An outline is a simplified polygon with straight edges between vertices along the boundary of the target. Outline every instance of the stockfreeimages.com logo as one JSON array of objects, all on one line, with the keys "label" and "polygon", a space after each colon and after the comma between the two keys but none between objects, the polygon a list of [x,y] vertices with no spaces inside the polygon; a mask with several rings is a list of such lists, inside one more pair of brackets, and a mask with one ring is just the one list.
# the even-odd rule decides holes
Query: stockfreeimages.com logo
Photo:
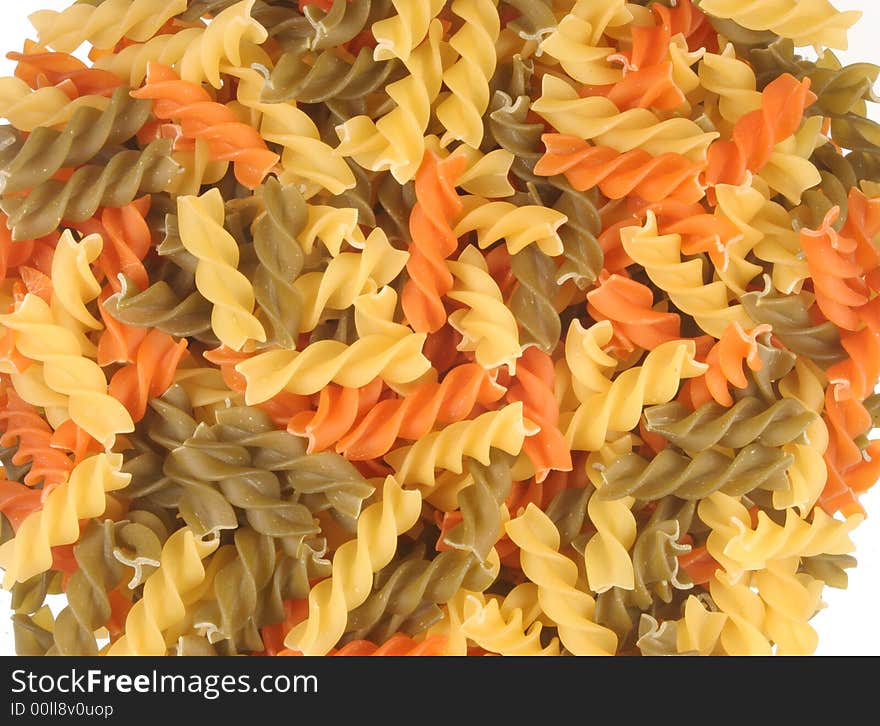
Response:
[{"label": "stockfreeimages.com logo", "polygon": [[303,675],[271,674],[256,676],[249,674],[228,675],[206,674],[170,674],[153,671],[134,675],[105,673],[99,669],[91,669],[83,671],[73,668],[68,672],[60,674],[37,674],[25,669],[17,669],[12,672],[12,693],[47,696],[101,694],[187,694],[200,695],[206,699],[213,700],[224,694],[246,694],[295,693],[310,694],[318,692],[318,679],[316,675]]}]

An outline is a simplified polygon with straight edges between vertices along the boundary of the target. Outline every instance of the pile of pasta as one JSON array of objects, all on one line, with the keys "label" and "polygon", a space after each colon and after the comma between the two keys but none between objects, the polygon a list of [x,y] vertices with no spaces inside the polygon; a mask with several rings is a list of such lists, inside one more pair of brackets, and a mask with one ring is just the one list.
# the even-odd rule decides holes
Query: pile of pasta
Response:
[{"label": "pile of pasta", "polygon": [[880,414],[880,126],[866,117],[880,66],[838,61],[858,13],[837,11],[827,0],[299,0],[83,0],[64,10],[33,12],[34,37],[13,53],[15,76],[0,79],[0,297],[0,555],[19,654],[248,655],[722,655],[811,654],[825,587],[844,588],[854,560],[851,533],[866,517],[858,498],[880,477],[880,443],[868,437]]}]

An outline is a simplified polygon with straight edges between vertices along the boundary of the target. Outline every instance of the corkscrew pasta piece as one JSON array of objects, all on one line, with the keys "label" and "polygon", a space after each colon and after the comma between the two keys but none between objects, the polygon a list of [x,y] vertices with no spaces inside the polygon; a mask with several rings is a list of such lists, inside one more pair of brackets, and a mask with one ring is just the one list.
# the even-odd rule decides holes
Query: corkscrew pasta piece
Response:
[{"label": "corkscrew pasta piece", "polygon": [[265,341],[266,335],[263,326],[253,314],[255,301],[253,288],[245,276],[238,271],[239,249],[231,235],[223,229],[224,211],[222,196],[216,188],[198,197],[180,197],[178,203],[181,243],[198,261],[195,279],[199,291],[213,303],[211,326],[219,340],[234,350],[240,350],[248,340]]},{"label": "corkscrew pasta piece", "polygon": [[753,2],[737,2],[733,0],[703,0],[700,4],[701,9],[708,14],[721,18],[728,18],[745,27],[754,30],[769,30],[779,35],[789,38],[798,46],[808,45],[825,46],[845,50],[847,46],[846,32],[862,15],[857,11],[838,12],[828,0],[811,0],[802,3],[791,0],[771,0],[765,3]]},{"label": "corkscrew pasta piece", "polygon": [[671,199],[687,203],[698,201],[704,194],[698,180],[702,165],[671,153],[654,157],[638,148],[621,154],[609,147],[591,146],[579,138],[560,134],[545,134],[542,138],[547,150],[535,166],[535,173],[541,175],[563,174],[577,191],[598,187],[609,199],[620,199],[635,193],[651,203]]},{"label": "corkscrew pasta piece", "polygon": [[8,588],[12,582],[19,582],[49,569],[52,563],[51,547],[77,542],[80,533],[79,520],[97,517],[105,512],[107,494],[120,489],[128,483],[129,476],[121,473],[122,456],[118,454],[99,454],[86,459],[71,471],[68,480],[54,489],[46,499],[41,509],[30,514],[20,525],[14,539],[0,546],[0,562],[5,570],[4,587]]},{"label": "corkscrew pasta piece", "polygon": [[0,317],[0,323],[16,333],[16,348],[27,358],[42,364],[41,374],[46,386],[62,396],[70,417],[73,421],[105,446],[110,446],[116,435],[133,431],[133,423],[128,412],[120,402],[108,394],[105,375],[95,362],[84,356],[74,334],[60,324],[47,303],[37,295],[27,294],[16,311]]},{"label": "corkscrew pasta piece", "polygon": [[559,533],[550,520],[535,505],[530,504],[522,515],[506,524],[506,531],[521,549],[521,559],[524,573],[538,586],[538,599],[542,610],[557,622],[560,641],[574,655],[614,655],[617,647],[617,637],[613,632],[599,625],[594,621],[595,601],[589,594],[577,588],[577,567],[573,562],[558,552]]},{"label": "corkscrew pasta piece", "polygon": [[415,524],[420,509],[421,497],[417,492],[403,490],[394,477],[388,476],[384,482],[381,501],[367,508],[358,520],[358,538],[342,545],[333,558],[333,575],[311,589],[309,596],[309,615],[305,622],[292,629],[285,639],[285,645],[307,654],[324,654],[332,648],[344,632],[349,613],[363,602],[369,592],[373,574],[386,565],[394,555],[398,536]]},{"label": "corkscrew pasta piece", "polygon": [[[382,54],[387,47],[389,53],[400,58],[406,67],[408,75],[386,87],[386,93],[398,104],[375,122],[367,115],[356,116],[339,125],[336,130],[341,144],[335,148],[337,153],[352,158],[363,167],[374,171],[389,170],[398,182],[403,183],[413,178],[422,160],[425,147],[424,135],[431,117],[431,106],[439,94],[442,81],[442,67],[439,45],[443,27],[435,17],[426,29],[427,35],[416,41],[417,45],[411,48],[406,41],[397,48],[398,40],[391,40],[391,45],[384,45],[381,37],[374,53]],[[397,18],[388,18],[392,25],[401,21]],[[429,0],[417,0],[417,5],[425,5]],[[403,37],[414,38],[407,30]],[[435,4],[440,0],[430,0]]]},{"label": "corkscrew pasta piece", "polygon": [[64,52],[73,52],[84,40],[99,48],[112,48],[124,37],[139,41],[149,39],[170,19],[186,10],[187,0],[162,0],[159,7],[147,0],[110,0],[99,5],[77,4],[63,11],[41,10],[28,17],[38,32],[40,43]]},{"label": "corkscrew pasta piece", "polygon": [[703,260],[696,256],[685,261],[681,260],[681,236],[677,234],[659,235],[656,216],[649,210],[644,227],[626,227],[620,231],[624,250],[636,263],[642,265],[653,282],[668,291],[671,301],[682,311],[691,316],[706,333],[719,338],[730,323],[739,323],[742,328],[750,329],[754,327],[744,307],[739,304],[729,304],[727,287],[720,279],[706,284],[703,275]]},{"label": "corkscrew pasta piece", "polygon": [[131,609],[126,619],[124,635],[111,644],[108,655],[165,655],[167,647],[164,632],[184,618],[194,592],[204,580],[205,570],[201,561],[217,548],[219,540],[207,541],[197,538],[189,528],[182,528],[172,534],[162,548],[159,568],[145,581],[143,597]]},{"label": "corkscrew pasta piece", "polygon": [[457,237],[452,228],[452,222],[460,213],[462,204],[455,190],[456,182],[466,166],[462,156],[451,155],[441,160],[433,151],[427,151],[415,178],[416,201],[409,218],[409,230],[411,237],[410,254],[405,265],[409,276],[402,291],[402,305],[410,324],[416,331],[435,332],[446,322],[446,312],[441,299],[452,287],[453,278],[443,261],[457,248]]}]

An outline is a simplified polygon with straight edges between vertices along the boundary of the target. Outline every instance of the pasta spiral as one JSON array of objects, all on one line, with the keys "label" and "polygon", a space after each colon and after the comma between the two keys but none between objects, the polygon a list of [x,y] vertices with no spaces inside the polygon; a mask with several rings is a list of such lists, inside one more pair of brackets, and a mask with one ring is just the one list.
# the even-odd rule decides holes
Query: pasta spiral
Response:
[{"label": "pasta spiral", "polygon": [[505,527],[511,538],[521,549],[521,561],[523,570],[538,587],[538,599],[542,610],[556,621],[561,642],[573,655],[611,655],[616,652],[617,638],[613,632],[599,625],[594,621],[595,601],[589,594],[577,588],[577,567],[573,562],[558,552],[559,535],[552,523],[535,505],[530,504],[522,515],[512,520]]},{"label": "pasta spiral", "polygon": [[38,32],[40,43],[63,52],[73,52],[84,40],[99,48],[112,48],[124,37],[137,41],[145,40],[155,35],[165,22],[187,9],[186,0],[161,0],[159,7],[150,0],[107,0],[98,6],[79,4],[70,7],[63,11],[41,10],[30,15],[29,19]]},{"label": "pasta spiral", "polygon": [[186,249],[197,258],[196,284],[200,292],[214,304],[210,323],[219,340],[234,350],[240,350],[248,340],[265,341],[266,333],[261,323],[252,315],[255,301],[253,288],[245,276],[238,271],[239,249],[231,235],[223,229],[224,211],[222,196],[215,188],[198,197],[181,197],[178,201],[178,208],[181,242]]},{"label": "pasta spiral", "polygon": [[309,594],[309,615],[306,621],[295,627],[285,639],[285,645],[307,654],[323,654],[330,650],[344,633],[349,613],[364,601],[369,593],[373,575],[390,561],[396,549],[397,537],[414,524],[420,511],[421,496],[416,492],[403,490],[393,477],[388,476],[384,482],[381,501],[368,507],[358,520],[358,537],[342,545],[333,558],[333,573],[331,577],[314,586]]},{"label": "pasta spiral", "polygon": [[41,510],[32,513],[20,525],[14,539],[0,546],[0,564],[5,570],[4,587],[8,588],[13,582],[20,582],[49,569],[52,564],[51,547],[73,543],[78,540],[80,533],[79,520],[100,516],[105,510],[107,493],[121,489],[128,483],[129,477],[121,472],[122,458],[121,454],[98,454],[84,460],[72,470],[67,481],[55,488],[46,499]]},{"label": "pasta spiral", "polygon": [[792,0],[772,0],[766,3],[752,2],[738,2],[734,0],[701,0],[700,6],[703,11],[719,18],[728,18],[747,28],[755,30],[769,30],[779,35],[792,39],[796,45],[815,45],[843,49],[847,48],[846,32],[862,14],[856,11],[839,12],[826,0],[809,0],[803,3]]},{"label": "pasta spiral", "polygon": [[108,654],[113,655],[165,655],[167,647],[164,632],[185,618],[186,607],[204,579],[205,571],[202,561],[217,548],[219,540],[207,541],[197,538],[189,528],[182,528],[172,534],[162,548],[159,568],[149,577],[144,586],[143,598],[133,606],[126,619],[125,634],[111,645]]}]

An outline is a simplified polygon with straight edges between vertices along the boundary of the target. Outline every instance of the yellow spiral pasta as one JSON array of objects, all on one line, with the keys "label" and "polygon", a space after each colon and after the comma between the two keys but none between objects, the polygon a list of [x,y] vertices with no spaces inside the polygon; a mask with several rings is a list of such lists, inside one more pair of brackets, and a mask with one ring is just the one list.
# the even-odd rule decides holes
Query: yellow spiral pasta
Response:
[{"label": "yellow spiral pasta", "polygon": [[421,497],[417,491],[404,491],[393,476],[388,476],[383,484],[381,500],[367,507],[358,518],[356,539],[344,543],[335,552],[332,562],[332,576],[314,586],[309,593],[309,614],[307,620],[294,627],[285,639],[285,646],[301,651],[304,655],[322,655],[327,653],[344,633],[349,613],[365,600],[372,590],[373,574],[390,563],[397,549],[397,538],[415,524],[421,511]]},{"label": "yellow spiral pasta", "polygon": [[448,318],[449,324],[463,336],[457,348],[464,351],[473,351],[478,364],[489,370],[505,365],[511,374],[515,372],[516,361],[522,354],[516,318],[504,302],[500,289],[489,273],[484,257],[472,246],[468,246],[459,256],[458,260],[446,263],[455,280],[452,288],[446,296],[467,306],[451,313]]},{"label": "yellow spiral pasta", "polygon": [[722,251],[722,264],[715,263],[715,270],[718,277],[737,298],[745,293],[752,281],[763,273],[763,268],[747,259],[753,248],[762,238],[761,232],[754,227],[753,222],[760,213],[766,202],[764,195],[756,189],[747,185],[738,186],[718,184],[715,188],[717,202],[716,207],[716,216],[729,223],[737,229],[739,234],[727,240],[717,242]]},{"label": "yellow spiral pasta", "polygon": [[348,309],[360,295],[374,293],[378,288],[391,282],[402,270],[408,258],[408,252],[396,250],[391,246],[382,228],[375,228],[366,238],[362,251],[341,253],[329,261],[323,272],[314,272],[303,274],[294,281],[294,287],[301,293],[304,303],[299,332],[307,332],[313,330],[320,320],[322,312],[327,308]]},{"label": "yellow spiral pasta", "polygon": [[559,61],[560,65],[571,78],[583,84],[604,85],[616,83],[622,79],[623,71],[619,64],[613,64],[606,59],[615,52],[613,48],[601,45],[607,27],[627,25],[633,18],[624,0],[578,0],[571,9],[559,22],[558,27],[539,44],[541,51]]},{"label": "yellow spiral pasta", "polygon": [[730,323],[737,322],[746,330],[756,326],[740,304],[729,305],[727,286],[720,279],[705,285],[703,275],[703,261],[699,258],[681,261],[681,236],[676,234],[659,235],[654,212],[649,210],[644,227],[627,227],[621,230],[621,238],[625,252],[638,264],[642,265],[653,283],[666,290],[672,303],[683,312],[692,316],[703,330],[714,337],[719,338]]},{"label": "yellow spiral pasta", "polygon": [[799,204],[805,191],[819,184],[822,180],[821,174],[809,159],[816,148],[828,140],[822,133],[823,119],[817,115],[804,121],[800,129],[792,136],[785,139],[775,146],[767,164],[760,170],[760,179],[773,191],[783,195],[793,204]]},{"label": "yellow spiral pasta", "polygon": [[[594,492],[590,497],[587,506],[587,514],[597,532],[587,541],[584,551],[584,558],[587,577],[591,591],[599,594],[615,587],[632,591],[635,587],[633,562],[629,553],[636,539],[637,523],[631,509],[636,500],[632,497],[624,497],[614,500],[603,500]],[[601,488],[602,477],[599,473],[620,455],[631,451],[632,445],[629,436],[624,436],[587,457],[586,467],[588,476],[598,486],[597,493]]]},{"label": "yellow spiral pasta", "polygon": [[378,376],[390,384],[410,383],[429,371],[431,365],[421,352],[426,338],[425,333],[415,333],[407,326],[391,321],[397,298],[393,290],[387,286],[374,295],[362,295],[355,300],[356,323],[360,337],[351,345],[332,340],[321,340],[301,350],[272,350],[258,354],[238,364],[235,368],[247,379],[246,400],[249,405],[267,400],[284,389],[292,393],[309,394],[318,392],[331,381],[347,387],[362,387]]},{"label": "yellow spiral pasta", "polygon": [[391,0],[395,12],[389,17],[376,22],[371,26],[371,31],[376,41],[373,56],[378,61],[397,58],[404,62],[408,61],[412,52],[428,35],[433,20],[445,4],[444,0]]},{"label": "yellow spiral pasta", "polygon": [[808,264],[800,245],[799,233],[793,229],[789,214],[782,205],[768,200],[753,221],[754,228],[763,236],[754,246],[754,254],[758,259],[772,264],[771,278],[773,287],[785,294],[799,293],[803,283],[810,275]]},{"label": "yellow spiral pasta", "polygon": [[535,427],[523,417],[522,402],[517,402],[505,406],[499,410],[486,412],[473,419],[447,425],[442,430],[430,433],[413,445],[395,449],[385,456],[385,460],[395,469],[396,475],[405,485],[420,485],[432,489],[437,484],[436,468],[460,474],[464,469],[464,457],[470,457],[484,464],[489,464],[491,448],[499,449],[510,454],[518,454],[522,447],[525,435],[536,432]]},{"label": "yellow spiral pasta", "polygon": [[[512,153],[504,149],[495,149],[485,154],[478,149],[465,144],[460,144],[455,147],[450,147],[450,154],[465,157],[465,168],[456,181],[457,186],[472,195],[498,199],[513,195],[515,191],[509,180],[510,168],[515,158]],[[435,139],[437,147],[434,152],[441,156],[439,141],[436,137],[429,137],[426,142],[429,148],[433,148]]]},{"label": "yellow spiral pasta", "polygon": [[578,587],[578,572],[576,564],[558,552],[560,541],[559,533],[553,523],[542,510],[530,503],[524,513],[507,523],[506,530],[511,539],[521,548],[520,560],[523,571],[529,579],[538,586],[538,598],[541,608],[557,625],[560,640],[566,649],[575,655],[614,655],[617,647],[617,637],[614,632],[596,623],[594,619],[595,601],[589,593]]},{"label": "yellow spiral pasta", "polygon": [[712,530],[706,543],[709,553],[720,563],[733,579],[741,577],[743,572],[764,569],[770,561],[794,556],[807,557],[822,554],[846,554],[855,550],[849,534],[864,518],[859,514],[852,514],[845,520],[835,519],[816,506],[812,511],[812,521],[808,522],[792,510],[787,510],[784,525],[775,524],[762,510],[757,513],[757,523],[753,528],[748,509],[739,500],[717,491],[699,503],[698,512],[701,519]]},{"label": "yellow spiral pasta", "polygon": [[3,587],[8,589],[16,582],[22,582],[51,568],[53,560],[51,548],[76,542],[80,536],[80,521],[102,516],[107,505],[107,493],[126,487],[132,475],[120,472],[123,461],[122,454],[108,454],[100,453],[84,459],[71,472],[68,479],[50,492],[40,509],[27,516],[18,529],[15,538],[0,546],[0,565],[5,571]]},{"label": "yellow spiral pasta", "polygon": [[187,0],[106,0],[99,5],[75,4],[62,11],[42,10],[32,13],[29,19],[38,32],[39,43],[62,52],[73,52],[85,41],[100,49],[110,49],[124,37],[137,41],[143,41],[152,37],[170,19],[187,9]]},{"label": "yellow spiral pasta", "polygon": [[[411,180],[420,166],[425,148],[424,136],[431,118],[431,108],[440,91],[442,76],[442,69],[440,53],[441,23],[435,19],[429,25],[427,37],[406,57],[405,64],[410,75],[386,86],[386,92],[396,105],[392,110],[374,122],[370,117],[363,115],[350,119],[336,128],[340,143],[336,149],[337,153],[351,158],[361,166],[372,171],[390,170],[395,179],[401,183]],[[425,0],[418,0],[414,5],[422,6]]]},{"label": "yellow spiral pasta", "polygon": [[843,50],[847,49],[847,30],[862,16],[860,11],[838,12],[828,0],[701,0],[700,7],[702,11],[720,18],[730,19],[747,28],[754,30],[767,30],[793,40],[796,46],[813,45],[817,47],[825,46]]},{"label": "yellow spiral pasta", "polygon": [[693,121],[685,118],[673,118],[662,120],[648,109],[636,108],[621,112],[612,101],[602,96],[580,97],[574,87],[564,80],[548,74],[543,77],[541,95],[532,105],[532,110],[547,121],[560,133],[569,134],[624,153],[639,147],[654,156],[669,152],[681,154],[695,161],[705,160],[708,146],[720,134],[705,131]]},{"label": "yellow spiral pasta", "polygon": [[775,654],[800,656],[813,654],[818,644],[818,635],[808,621],[816,614],[822,605],[821,596],[825,584],[806,573],[798,573],[800,560],[797,556],[768,562],[766,569],[754,574],[754,584],[765,607],[765,617],[764,630],[768,638],[775,643]]},{"label": "yellow spiral pasta", "polygon": [[535,621],[528,623],[521,608],[509,607],[504,612],[504,606],[496,597],[485,602],[472,595],[468,595],[464,610],[465,619],[461,626],[461,632],[479,646],[492,653],[514,656],[552,656],[559,655],[559,639],[554,636],[546,646],[541,645],[542,623]]},{"label": "yellow spiral pasta", "polygon": [[762,100],[761,94],[757,89],[757,83],[754,72],[747,63],[737,58],[734,46],[729,42],[720,53],[704,53],[699,65],[699,81],[704,89],[717,96],[717,108],[722,119],[732,126],[743,116],[760,108]]},{"label": "yellow spiral pasta", "polygon": [[183,196],[178,198],[178,218],[180,239],[185,249],[197,258],[196,285],[200,293],[213,304],[211,320],[212,329],[222,343],[234,350],[241,350],[249,340],[262,342],[266,340],[265,330],[253,313],[255,302],[253,289],[247,278],[238,270],[239,248],[234,238],[223,227],[225,214],[223,198],[216,186],[200,196]]},{"label": "yellow spiral pasta", "polygon": [[188,606],[197,600],[206,575],[203,560],[216,550],[220,540],[203,540],[197,537],[190,528],[185,527],[173,533],[163,547],[160,557],[160,567],[146,580],[142,598],[136,602],[126,617],[125,633],[111,645],[108,651],[109,655],[131,655],[160,656],[166,654],[167,646],[165,631],[169,630],[186,618]]},{"label": "yellow spiral pasta", "polygon": [[[636,428],[644,406],[669,402],[677,394],[681,380],[697,376],[706,371],[706,365],[696,361],[694,357],[696,351],[693,341],[669,341],[649,352],[641,365],[621,372],[605,390],[584,395],[577,410],[571,415],[564,430],[570,446],[573,450],[596,451],[602,447],[609,432],[624,432]],[[569,367],[574,373],[575,362],[569,361]]]},{"label": "yellow spiral pasta", "polygon": [[[574,407],[595,393],[606,392],[611,386],[610,376],[618,364],[617,360],[602,349],[611,341],[614,332],[612,322],[605,320],[592,325],[585,330],[579,320],[573,320],[565,339],[564,362],[557,366],[557,372],[565,370],[570,378],[572,390],[575,401]],[[568,405],[560,408],[569,409]]]},{"label": "yellow spiral pasta", "polygon": [[74,333],[59,323],[48,304],[41,297],[28,293],[15,312],[0,316],[0,324],[15,332],[15,346],[22,355],[43,364],[42,371],[47,388],[66,397],[66,405],[71,419],[106,448],[112,447],[116,434],[131,432],[135,429],[131,417],[121,402],[107,393],[107,383],[103,370],[93,361],[84,357],[79,343]]},{"label": "yellow spiral pasta", "polygon": [[690,595],[685,602],[682,617],[676,621],[677,652],[682,653],[694,652],[700,655],[714,655],[722,632],[728,619],[727,614],[709,610],[696,596]]},{"label": "yellow spiral pasta", "polygon": [[229,161],[212,159],[208,142],[204,139],[199,138],[194,140],[194,148],[177,150],[172,153],[173,158],[180,168],[169,186],[169,191],[174,194],[196,196],[204,185],[211,185],[221,180],[228,170]]},{"label": "yellow spiral pasta", "polygon": [[60,87],[50,86],[34,89],[18,77],[1,77],[0,82],[0,115],[18,129],[29,132],[40,126],[54,127],[66,124],[78,108],[88,107],[104,110],[109,104],[109,97],[96,95],[85,95],[72,100]]},{"label": "yellow spiral pasta", "polygon": [[787,510],[784,525],[778,525],[763,512],[758,512],[757,525],[732,536],[724,548],[724,555],[745,569],[756,570],[766,567],[769,561],[793,556],[808,557],[823,554],[846,554],[854,551],[855,547],[849,535],[863,519],[863,514],[854,514],[843,521],[833,518],[818,507],[812,510],[812,521],[808,522],[792,510]]},{"label": "yellow spiral pasta", "polygon": [[710,595],[721,613],[727,616],[719,640],[720,653],[735,656],[750,655],[772,655],[772,644],[765,633],[766,607],[758,594],[751,589],[749,579],[733,581],[722,572],[716,571],[709,584]]},{"label": "yellow spiral pasta", "polygon": [[339,256],[345,243],[355,247],[362,247],[360,241],[362,234],[358,227],[358,211],[353,208],[340,208],[317,204],[308,204],[307,209],[307,220],[305,226],[298,236],[298,241],[306,254],[311,253],[315,248],[316,243],[320,242],[332,256]]},{"label": "yellow spiral pasta", "polygon": [[462,200],[462,213],[454,227],[454,234],[459,237],[472,232],[476,232],[477,244],[482,250],[503,239],[510,253],[515,254],[530,244],[535,244],[544,253],[551,256],[561,255],[563,247],[557,230],[569,220],[564,213],[539,205],[526,205],[518,206],[510,202],[490,200],[475,196],[464,196]]},{"label": "yellow spiral pasta", "polygon": [[482,118],[488,106],[490,94],[489,82],[494,74],[496,63],[495,47],[500,31],[500,20],[497,7],[499,0],[453,0],[450,7],[452,12],[463,20],[461,27],[449,40],[449,44],[459,55],[458,60],[443,72],[443,82],[450,92],[438,105],[435,111],[437,118],[447,131],[442,137],[444,145],[453,140],[459,140],[474,148],[479,147],[483,137],[483,125]]},{"label": "yellow spiral pasta", "polygon": [[97,298],[102,289],[89,266],[99,257],[103,247],[103,241],[99,234],[86,235],[78,243],[70,230],[65,230],[59,239],[52,258],[51,276],[53,285],[53,294],[57,298],[61,308],[74,320],[86,329],[99,330],[103,328],[102,323],[87,309],[86,305]]},{"label": "yellow spiral pasta", "polygon": [[265,63],[269,58],[259,46],[268,38],[267,30],[251,16],[256,0],[242,0],[219,12],[206,27],[184,28],[180,32],[149,37],[144,43],[130,45],[119,52],[101,57],[95,63],[95,67],[107,70],[123,78],[133,87],[141,84],[146,77],[147,65],[152,61],[174,68],[181,79],[195,83],[206,81],[216,88],[221,88],[221,66],[226,65],[237,67],[253,62]]}]

